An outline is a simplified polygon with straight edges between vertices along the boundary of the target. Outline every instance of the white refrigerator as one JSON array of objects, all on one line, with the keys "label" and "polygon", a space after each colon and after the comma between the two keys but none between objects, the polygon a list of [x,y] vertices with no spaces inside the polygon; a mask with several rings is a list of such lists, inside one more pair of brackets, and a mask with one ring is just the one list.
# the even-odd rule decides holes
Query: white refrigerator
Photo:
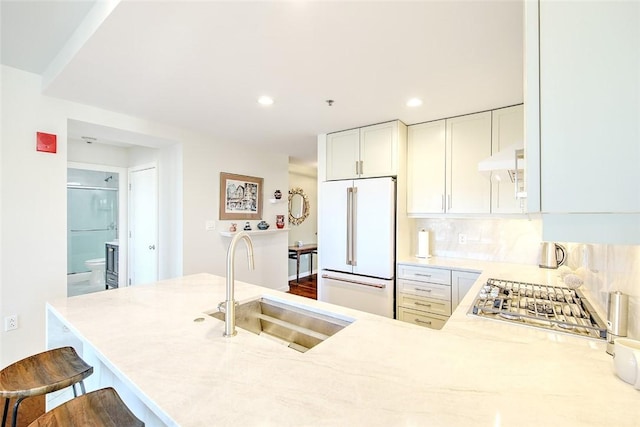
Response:
[{"label": "white refrigerator", "polygon": [[320,228],[319,251],[322,271],[318,286],[318,299],[323,301],[393,318],[394,312],[395,230],[395,212],[396,208],[395,179],[389,177],[347,180],[325,182],[321,184]]}]

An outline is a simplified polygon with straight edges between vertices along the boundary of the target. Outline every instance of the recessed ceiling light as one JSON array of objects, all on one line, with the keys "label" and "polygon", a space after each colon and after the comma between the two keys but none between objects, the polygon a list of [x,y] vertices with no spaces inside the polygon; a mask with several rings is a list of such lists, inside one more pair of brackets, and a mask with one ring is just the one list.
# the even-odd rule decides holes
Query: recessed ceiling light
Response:
[{"label": "recessed ceiling light", "polygon": [[272,105],[274,102],[273,98],[272,98],[268,96],[262,96],[258,98],[258,103],[262,105]]},{"label": "recessed ceiling light", "polygon": [[423,103],[423,101],[421,99],[417,98],[412,98],[408,100],[406,104],[409,107],[417,107],[422,105]]}]

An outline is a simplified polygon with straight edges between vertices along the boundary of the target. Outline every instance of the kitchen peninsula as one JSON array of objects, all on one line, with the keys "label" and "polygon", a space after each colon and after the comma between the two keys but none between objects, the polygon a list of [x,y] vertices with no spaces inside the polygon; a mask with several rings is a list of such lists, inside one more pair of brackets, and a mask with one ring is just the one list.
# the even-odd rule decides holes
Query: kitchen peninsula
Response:
[{"label": "kitchen peninsula", "polygon": [[[86,382],[88,390],[113,385],[134,412],[150,426],[301,425],[398,426],[403,425],[458,426],[525,426],[556,425],[569,426],[636,425],[640,417],[637,391],[613,375],[611,357],[606,354],[604,343],[469,317],[465,314],[480,285],[492,274],[507,275],[529,271],[529,278],[550,276],[536,267],[503,264],[483,273],[442,330],[437,331],[236,281],[236,299],[241,302],[261,295],[355,321],[304,354],[239,328],[236,337],[223,338],[224,323],[205,314],[216,311],[217,304],[225,299],[225,277],[202,274],[53,301],[47,305],[47,338],[49,347],[71,343],[96,371]],[[65,398],[57,394],[52,400]]]}]

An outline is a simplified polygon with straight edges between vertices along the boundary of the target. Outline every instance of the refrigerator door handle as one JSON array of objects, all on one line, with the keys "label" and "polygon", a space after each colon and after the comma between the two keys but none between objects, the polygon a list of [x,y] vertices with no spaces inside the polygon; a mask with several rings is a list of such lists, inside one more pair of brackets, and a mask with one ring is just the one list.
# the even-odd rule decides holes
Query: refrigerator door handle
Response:
[{"label": "refrigerator door handle", "polygon": [[352,217],[352,193],[353,187],[347,187],[347,209],[346,216],[347,214],[346,227],[347,225],[346,234],[346,265],[352,265],[351,257],[352,249],[351,231]]},{"label": "refrigerator door handle", "polygon": [[357,187],[353,186],[352,189],[352,194],[351,201],[352,205],[351,228],[351,266],[357,266]]},{"label": "refrigerator door handle", "polygon": [[354,280],[337,277],[334,277],[327,274],[322,274],[322,278],[334,280],[342,282],[350,283],[360,285],[372,287],[381,289],[385,289],[387,285],[383,284],[376,284],[370,283]]}]

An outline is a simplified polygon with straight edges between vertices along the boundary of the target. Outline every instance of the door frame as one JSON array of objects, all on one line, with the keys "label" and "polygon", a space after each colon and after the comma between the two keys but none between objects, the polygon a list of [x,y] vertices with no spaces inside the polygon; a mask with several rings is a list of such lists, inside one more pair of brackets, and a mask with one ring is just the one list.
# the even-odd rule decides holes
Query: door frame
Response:
[{"label": "door frame", "polygon": [[[132,194],[130,185],[131,181],[131,174],[137,172],[150,169],[155,169],[155,192],[156,228],[155,233],[157,250],[154,251],[156,259],[156,276],[159,280],[159,271],[160,249],[159,241],[160,229],[159,224],[160,220],[159,215],[159,173],[158,162],[155,161],[128,168],[127,196],[128,206],[132,206],[131,202]],[[131,274],[133,271],[133,263],[132,254],[134,252],[132,247],[127,258],[128,262],[127,263],[128,266],[125,286],[131,286],[132,281]],[[128,209],[128,224],[133,224],[133,221],[131,209]],[[127,233],[127,241],[130,247],[131,234],[131,230],[128,226]]]},{"label": "door frame", "polygon": [[118,230],[117,237],[119,245],[119,251],[118,260],[120,269],[118,279],[118,286],[120,287],[125,285],[127,281],[128,273],[126,260],[128,259],[128,220],[129,216],[128,211],[128,182],[129,176],[127,168],[98,164],[67,161],[67,168],[81,169],[88,170],[115,173],[119,174],[118,201],[119,206],[118,217]]}]

